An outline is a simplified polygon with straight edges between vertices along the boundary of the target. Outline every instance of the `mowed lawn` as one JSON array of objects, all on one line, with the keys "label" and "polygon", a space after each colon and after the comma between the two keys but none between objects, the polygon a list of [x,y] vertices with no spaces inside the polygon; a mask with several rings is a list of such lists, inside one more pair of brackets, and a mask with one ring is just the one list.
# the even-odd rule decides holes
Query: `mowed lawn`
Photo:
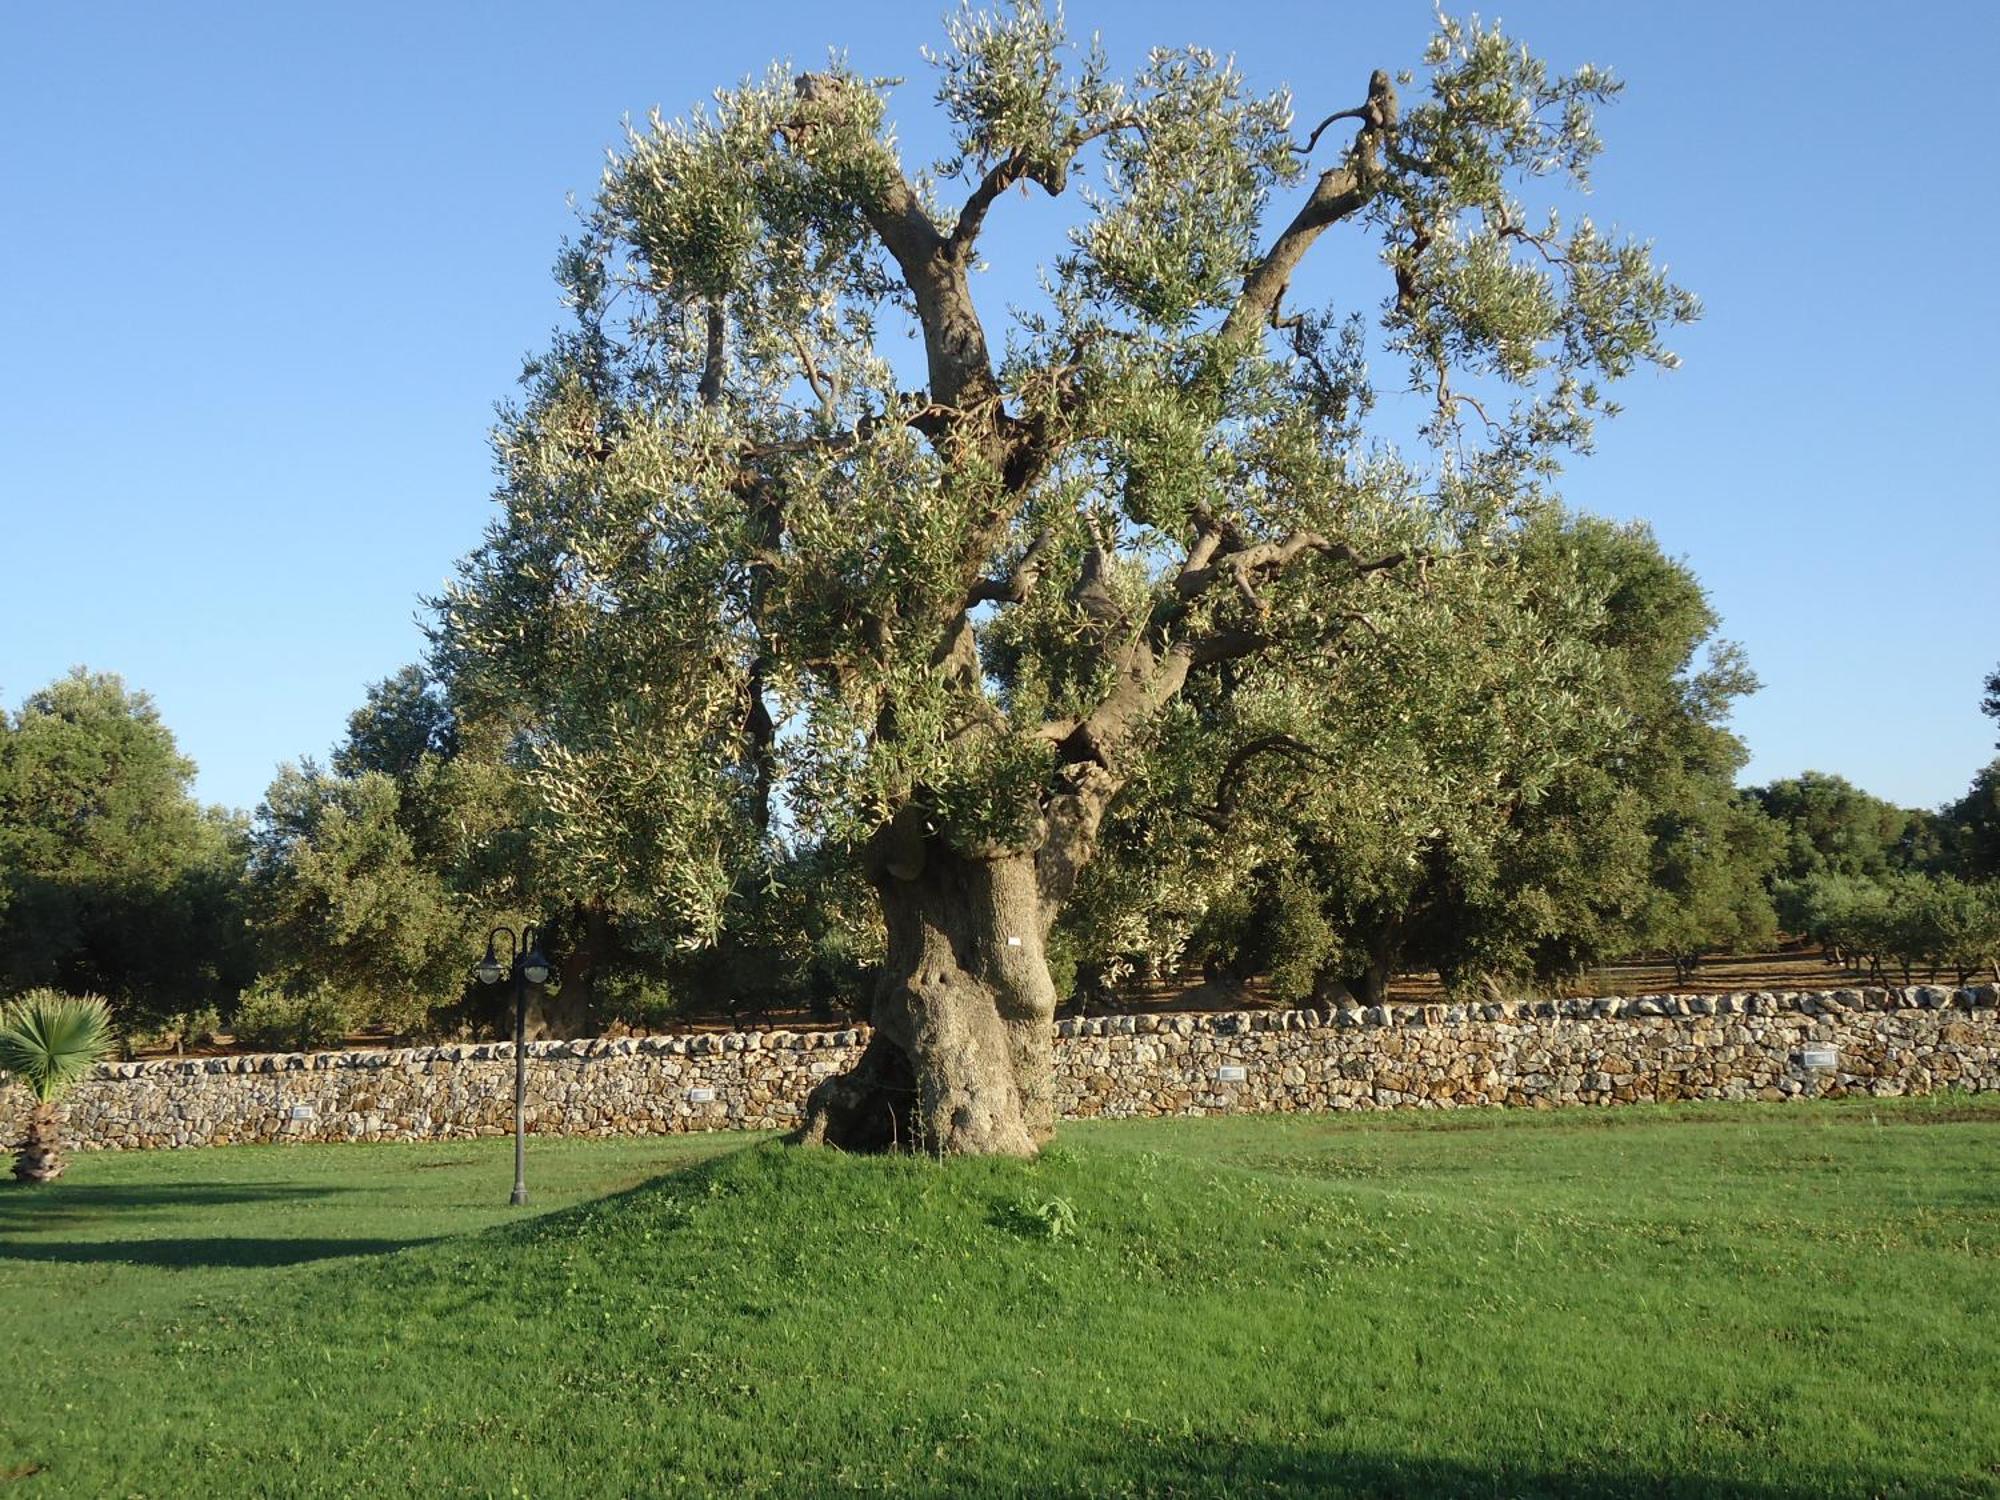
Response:
[{"label": "mowed lawn", "polygon": [[531,1209],[509,1210],[510,1143],[264,1148],[81,1157],[53,1190],[0,1189],[0,1500],[44,1496],[823,1495],[2000,1496],[2000,1100],[1957,1100],[1581,1112],[1202,1120],[1072,1127],[1037,1164],[846,1159],[742,1137],[530,1144]]}]

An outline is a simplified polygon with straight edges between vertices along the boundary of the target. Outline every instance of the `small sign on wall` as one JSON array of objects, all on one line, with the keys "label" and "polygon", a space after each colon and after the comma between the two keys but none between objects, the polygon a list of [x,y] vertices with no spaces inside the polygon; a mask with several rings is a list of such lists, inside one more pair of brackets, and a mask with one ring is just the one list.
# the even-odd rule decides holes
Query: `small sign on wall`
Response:
[{"label": "small sign on wall", "polygon": [[688,1090],[688,1096],[689,1102],[697,1104],[713,1102],[716,1096],[714,1088],[709,1087],[693,1087]]},{"label": "small sign on wall", "polygon": [[308,1103],[295,1103],[289,1107],[288,1118],[292,1120],[311,1120],[314,1116],[314,1107]]},{"label": "small sign on wall", "polygon": [[1220,1065],[1217,1070],[1217,1081],[1223,1083],[1237,1083],[1244,1082],[1247,1077],[1247,1069],[1240,1065]]},{"label": "small sign on wall", "polygon": [[1805,1048],[1802,1053],[1802,1065],[1808,1069],[1830,1070],[1838,1067],[1838,1051],[1833,1047],[1827,1046]]}]

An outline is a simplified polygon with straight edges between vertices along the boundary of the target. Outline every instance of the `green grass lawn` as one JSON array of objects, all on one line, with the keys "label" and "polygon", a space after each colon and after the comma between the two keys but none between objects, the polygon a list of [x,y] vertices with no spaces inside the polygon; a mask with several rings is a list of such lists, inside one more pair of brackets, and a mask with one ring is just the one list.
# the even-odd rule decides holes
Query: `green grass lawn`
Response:
[{"label": "green grass lawn", "polygon": [[52,1190],[0,1190],[0,1500],[15,1496],[893,1494],[1620,1496],[2000,1495],[2000,1101],[1947,1101],[1444,1116],[1246,1118],[1073,1127],[1039,1163],[874,1161],[800,1152],[742,1137],[531,1144],[531,1210],[509,1210],[510,1143],[255,1148],[82,1157]]}]

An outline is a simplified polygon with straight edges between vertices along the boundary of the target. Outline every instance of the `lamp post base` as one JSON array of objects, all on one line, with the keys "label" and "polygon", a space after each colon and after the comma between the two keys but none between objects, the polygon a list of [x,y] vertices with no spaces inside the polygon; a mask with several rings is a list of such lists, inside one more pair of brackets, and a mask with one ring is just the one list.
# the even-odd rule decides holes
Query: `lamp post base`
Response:
[{"label": "lamp post base", "polygon": [[525,1206],[529,1200],[525,1187],[517,1185],[510,1194],[510,1203],[514,1206]]}]

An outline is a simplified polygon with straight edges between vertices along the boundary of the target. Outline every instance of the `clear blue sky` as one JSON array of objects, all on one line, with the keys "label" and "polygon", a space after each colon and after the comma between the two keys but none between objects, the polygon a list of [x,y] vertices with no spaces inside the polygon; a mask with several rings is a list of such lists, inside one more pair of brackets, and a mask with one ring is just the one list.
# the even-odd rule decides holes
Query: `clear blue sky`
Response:
[{"label": "clear blue sky", "polygon": [[[6,6],[0,21],[0,514],[8,559],[0,602],[0,700],[7,705],[79,662],[151,691],[214,801],[252,808],[281,760],[326,752],[366,686],[420,653],[417,606],[477,539],[488,511],[490,410],[559,315],[547,268],[625,113],[672,112],[780,56],[814,63],[838,43],[864,71],[909,77],[898,112],[908,139],[931,141],[919,44],[937,39],[943,4],[147,3]],[[1627,411],[1565,485],[1575,505],[1652,522],[1668,550],[1689,559],[1767,686],[1738,713],[1756,781],[1819,767],[1916,806],[1956,796],[1993,752],[1994,726],[1976,712],[1980,677],[2000,660],[2000,516],[1991,439],[2000,405],[1996,92],[1984,75],[2000,47],[2000,9],[1983,3],[1524,3],[1485,8],[1559,64],[1607,63],[1630,83],[1607,117],[1594,216],[1650,236],[1709,316],[1681,339],[1685,369],[1628,386]],[[1428,0],[1207,4],[1075,3],[1069,16],[1127,61],[1149,44],[1196,41],[1235,53],[1257,83],[1292,85],[1304,116],[1353,104],[1371,67],[1414,65],[1430,22]]]}]

